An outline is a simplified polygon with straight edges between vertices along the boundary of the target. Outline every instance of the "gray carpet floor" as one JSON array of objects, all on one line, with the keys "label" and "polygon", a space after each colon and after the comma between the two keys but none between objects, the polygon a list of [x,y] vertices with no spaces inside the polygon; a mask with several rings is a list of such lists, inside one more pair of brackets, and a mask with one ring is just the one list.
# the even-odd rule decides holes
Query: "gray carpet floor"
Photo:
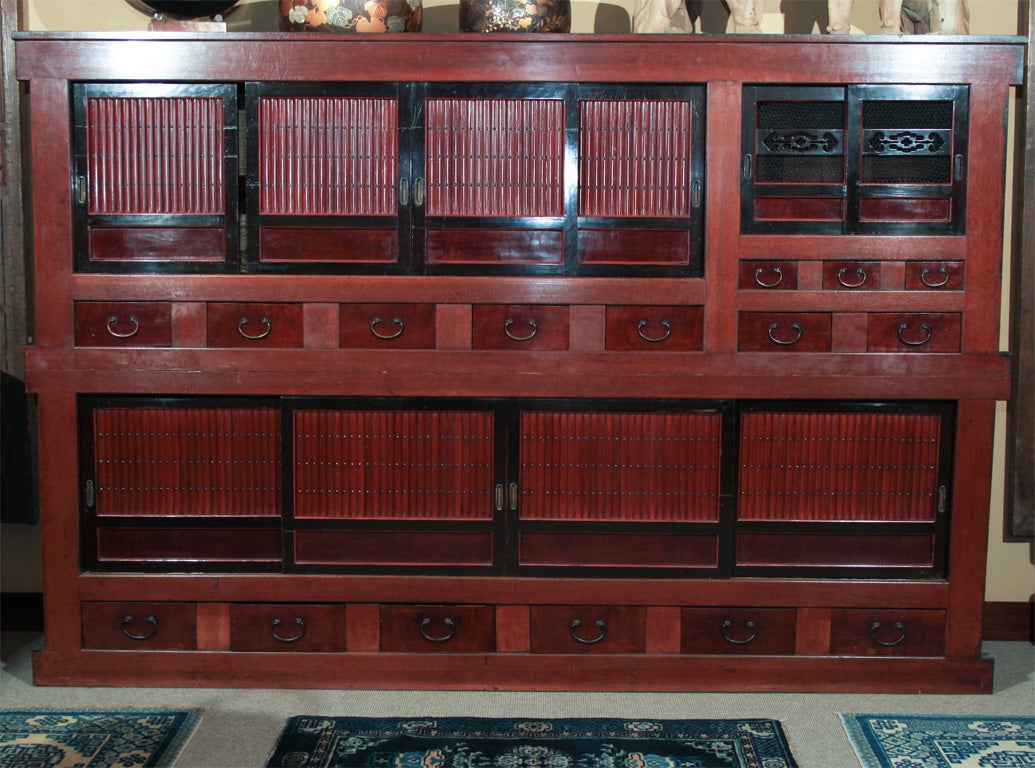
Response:
[{"label": "gray carpet floor", "polygon": [[176,764],[176,768],[263,768],[287,717],[302,714],[403,717],[416,716],[682,718],[771,718],[781,721],[800,768],[859,768],[860,764],[841,725],[839,714],[858,712],[916,714],[1035,715],[1035,647],[1025,642],[989,642],[983,652],[996,660],[994,694],[986,696],[872,695],[843,694],[575,693],[400,691],[255,690],[196,688],[48,688],[32,686],[31,650],[43,644],[40,635],[4,632],[0,660],[0,706],[7,708],[196,708],[204,710],[200,725]]}]

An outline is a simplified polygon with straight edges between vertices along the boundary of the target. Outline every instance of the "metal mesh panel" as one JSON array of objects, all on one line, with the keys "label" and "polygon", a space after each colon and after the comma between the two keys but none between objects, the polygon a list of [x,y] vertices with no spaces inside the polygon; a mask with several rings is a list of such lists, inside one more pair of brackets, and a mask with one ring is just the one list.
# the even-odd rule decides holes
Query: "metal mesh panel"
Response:
[{"label": "metal mesh panel", "polygon": [[839,130],[844,128],[844,104],[840,102],[818,101],[759,101],[756,110],[756,124],[759,129],[788,129]]},{"label": "metal mesh panel", "polygon": [[868,101],[863,103],[863,124],[865,129],[933,129],[938,128],[947,129],[952,127],[953,117],[953,101],[922,100],[918,101],[890,100],[888,101]]},{"label": "metal mesh panel", "polygon": [[952,158],[948,156],[892,156],[888,157],[867,155],[863,157],[861,167],[861,181],[868,183],[909,184],[947,184],[952,182]]}]

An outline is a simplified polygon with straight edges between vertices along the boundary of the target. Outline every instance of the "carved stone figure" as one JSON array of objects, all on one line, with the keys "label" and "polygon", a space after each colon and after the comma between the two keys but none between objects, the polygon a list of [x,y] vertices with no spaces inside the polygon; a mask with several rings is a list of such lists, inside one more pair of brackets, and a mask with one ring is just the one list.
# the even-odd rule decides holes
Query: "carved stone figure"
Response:
[{"label": "carved stone figure", "polygon": [[[693,25],[686,7],[686,0],[635,0],[633,11],[633,33],[688,33],[693,31]],[[759,25],[764,0],[725,0],[733,17],[734,33],[760,33]]]},{"label": "carved stone figure", "polygon": [[[921,34],[930,33],[953,34],[967,34],[969,30],[969,9],[967,0],[879,0],[880,32],[887,34]],[[828,0],[828,22],[827,31],[833,34],[846,34],[850,32],[853,0]]]}]

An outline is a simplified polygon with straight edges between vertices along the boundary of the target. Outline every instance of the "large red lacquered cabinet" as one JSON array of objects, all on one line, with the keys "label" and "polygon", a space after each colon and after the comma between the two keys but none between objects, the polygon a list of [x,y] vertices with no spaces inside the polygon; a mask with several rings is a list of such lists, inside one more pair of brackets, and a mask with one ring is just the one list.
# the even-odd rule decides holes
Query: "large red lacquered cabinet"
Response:
[{"label": "large red lacquered cabinet", "polygon": [[1010,362],[998,352],[1007,104],[1025,52],[1018,38],[920,38],[410,35],[380,39],[265,34],[120,36],[96,34],[19,34],[16,63],[29,92],[35,315],[26,371],[38,405],[47,646],[34,659],[38,684],[709,690],[990,691],[992,675],[980,645],[995,402],[1009,395]]}]

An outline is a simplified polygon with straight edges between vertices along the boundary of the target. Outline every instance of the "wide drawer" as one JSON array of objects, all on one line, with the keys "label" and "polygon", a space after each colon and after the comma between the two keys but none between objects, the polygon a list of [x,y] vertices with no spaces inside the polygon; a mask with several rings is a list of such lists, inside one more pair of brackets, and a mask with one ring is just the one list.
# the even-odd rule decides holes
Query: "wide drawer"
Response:
[{"label": "wide drawer", "polygon": [[688,351],[701,350],[703,343],[703,308],[698,306],[607,306],[605,314],[605,348],[609,350],[628,351]]},{"label": "wide drawer", "polygon": [[236,604],[230,606],[230,650],[243,651],[290,651],[294,652],[315,651],[329,652],[346,650],[346,618],[344,605],[300,604]]},{"label": "wide drawer", "polygon": [[867,349],[872,352],[959,352],[962,338],[962,315],[955,313],[882,313],[869,315],[867,326]]},{"label": "wide drawer", "polygon": [[710,608],[684,608],[681,613],[681,652],[695,654],[725,654],[730,653],[780,655],[795,653],[795,633],[796,611],[790,608]]},{"label": "wide drawer", "polygon": [[345,348],[384,349],[425,349],[434,348],[436,339],[435,304],[345,304],[340,307],[340,346]]},{"label": "wide drawer", "polygon": [[98,602],[81,604],[83,648],[114,650],[192,650],[197,648],[196,629],[196,607],[194,603]]},{"label": "wide drawer", "polygon": [[830,313],[791,313],[745,312],[740,314],[738,332],[738,346],[741,351],[759,351],[823,352],[831,350],[832,321]]},{"label": "wide drawer", "polygon": [[171,302],[76,302],[75,307],[75,342],[77,346],[100,346],[105,347],[138,346],[167,347],[172,345]]},{"label": "wide drawer", "polygon": [[644,653],[646,649],[646,608],[635,606],[536,606],[531,609],[531,652],[536,653]]},{"label": "wide drawer", "polygon": [[843,609],[833,611],[832,616],[830,653],[839,655],[943,656],[945,652],[945,612],[938,610],[923,610]]},{"label": "wide drawer", "polygon": [[537,350],[549,350],[560,351],[568,349],[570,324],[569,309],[566,305],[487,305],[474,305],[472,309],[472,345],[473,349],[530,351]]},{"label": "wide drawer", "polygon": [[301,304],[261,303],[210,303],[207,308],[207,344],[211,347],[301,347],[303,343],[303,317]]},{"label": "wide drawer", "polygon": [[739,263],[738,287],[743,290],[795,290],[798,286],[798,265],[796,261],[774,260],[746,260]]},{"label": "wide drawer", "polygon": [[495,612],[493,606],[477,605],[387,605],[380,608],[380,646],[382,651],[395,652],[491,652],[495,650]]}]

